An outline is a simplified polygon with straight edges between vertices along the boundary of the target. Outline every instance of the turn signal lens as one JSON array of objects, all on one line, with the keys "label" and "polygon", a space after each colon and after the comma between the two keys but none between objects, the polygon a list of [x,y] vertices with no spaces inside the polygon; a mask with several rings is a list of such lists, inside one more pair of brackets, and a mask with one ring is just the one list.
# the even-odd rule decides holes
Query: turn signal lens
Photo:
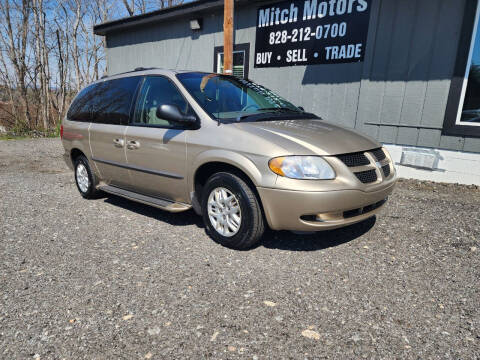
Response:
[{"label": "turn signal lens", "polygon": [[278,175],[283,176],[285,176],[284,172],[282,170],[282,164],[285,158],[283,157],[279,157],[277,158],[271,159],[269,162],[269,166],[272,171]]},{"label": "turn signal lens", "polygon": [[322,157],[316,156],[287,156],[283,157],[272,158],[269,162],[269,167],[275,174],[294,179],[309,179],[326,180],[335,178],[335,173],[332,167]]}]

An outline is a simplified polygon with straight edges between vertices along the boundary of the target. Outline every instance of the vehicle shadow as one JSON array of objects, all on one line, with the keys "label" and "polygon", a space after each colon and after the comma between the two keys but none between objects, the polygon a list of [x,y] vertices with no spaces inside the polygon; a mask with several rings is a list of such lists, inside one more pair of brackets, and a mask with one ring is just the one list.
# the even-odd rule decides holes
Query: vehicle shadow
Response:
[{"label": "vehicle shadow", "polygon": [[361,222],[342,228],[312,233],[302,234],[294,233],[287,231],[270,231],[266,233],[260,246],[267,248],[273,249],[295,251],[316,251],[340,245],[351,241],[365,234],[371,230],[375,224],[376,220],[375,215]]},{"label": "vehicle shadow", "polygon": [[[316,251],[340,245],[351,241],[363,235],[372,229],[376,221],[376,217],[374,216],[359,223],[338,229],[312,233],[295,233],[288,231],[277,231],[267,230],[261,242],[249,251],[259,247],[282,250],[295,251]],[[108,194],[103,198],[105,202],[147,217],[176,226],[182,226],[195,225],[199,228],[204,229],[204,225],[201,217],[196,214],[193,210],[177,213],[172,213],[147,205],[133,201],[114,195]]]},{"label": "vehicle shadow", "polygon": [[104,202],[120,207],[126,210],[134,212],[140,215],[146,216],[159,221],[167,223],[171,225],[180,226],[196,225],[200,228],[204,228],[202,218],[196,214],[193,210],[177,213],[172,213],[147,205],[126,199],[122,197],[111,194],[106,194],[104,198]]}]

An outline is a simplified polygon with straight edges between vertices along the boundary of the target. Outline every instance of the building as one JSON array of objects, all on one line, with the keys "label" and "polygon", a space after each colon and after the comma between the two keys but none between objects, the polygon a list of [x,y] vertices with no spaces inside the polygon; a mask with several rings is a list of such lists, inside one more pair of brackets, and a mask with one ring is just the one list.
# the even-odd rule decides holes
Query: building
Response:
[{"label": "building", "polygon": [[[234,75],[247,77],[275,91],[294,103],[330,121],[360,130],[386,144],[398,166],[400,176],[439,181],[480,184],[480,38],[478,26],[478,0],[328,0],[254,1],[236,0],[235,4],[234,31]],[[221,72],[223,64],[223,0],[201,0],[170,8],[97,25],[94,33],[106,37],[108,74],[124,72],[139,67],[159,67]]]}]

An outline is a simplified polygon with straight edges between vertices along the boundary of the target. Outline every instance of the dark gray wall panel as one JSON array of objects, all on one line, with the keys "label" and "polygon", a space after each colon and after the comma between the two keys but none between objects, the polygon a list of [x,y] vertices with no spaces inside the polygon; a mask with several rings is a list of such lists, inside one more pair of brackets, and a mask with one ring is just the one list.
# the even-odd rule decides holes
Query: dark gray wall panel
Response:
[{"label": "dark gray wall panel", "polygon": [[[391,32],[390,41],[384,45],[388,50],[388,54],[387,71],[384,80],[385,81],[384,88],[382,108],[380,122],[388,124],[398,124],[400,121],[404,96],[408,66],[410,43],[411,35],[413,31],[414,10],[414,6],[415,1],[397,1],[393,1],[391,6],[383,2],[380,15],[386,22],[390,19]],[[372,80],[383,80],[380,78],[376,79]],[[389,12],[393,10],[393,14]],[[388,81],[391,79],[395,81]],[[383,30],[379,28],[379,31]]]},{"label": "dark gray wall panel", "polygon": [[466,139],[462,137],[448,136],[441,136],[440,144],[439,147],[441,148],[455,150],[459,150],[457,151],[463,150],[465,140]]},{"label": "dark gray wall panel", "polygon": [[378,135],[380,127],[376,125],[363,125],[361,129],[362,132],[367,135],[373,138],[378,139]]},{"label": "dark gray wall panel", "polygon": [[463,151],[472,152],[480,152],[480,139],[476,138],[470,138],[466,137],[465,140],[464,144]]},{"label": "dark gray wall panel", "polygon": [[436,23],[435,30],[432,35],[433,42],[430,69],[429,70],[429,80],[425,97],[425,103],[421,123],[422,125],[442,127],[450,85],[450,80],[453,75],[453,71],[455,64],[456,56],[449,56],[449,54],[456,54],[459,38],[459,31],[462,25],[463,9],[458,6],[459,0],[443,0],[434,2],[438,8],[436,15]]},{"label": "dark gray wall panel", "polygon": [[418,129],[414,128],[413,128],[402,127],[398,128],[398,133],[396,143],[402,145],[417,145],[418,136],[419,132]]},{"label": "dark gray wall panel", "polygon": [[421,146],[436,148],[440,145],[441,134],[441,130],[429,129],[419,129],[417,144],[422,144]]},{"label": "dark gray wall panel", "polygon": [[379,126],[377,139],[381,142],[384,143],[388,143],[393,144],[396,142],[398,131],[398,127],[394,126]]},{"label": "dark gray wall panel", "polygon": [[[431,55],[431,44],[435,27],[435,13],[437,8],[436,4],[420,0],[415,1],[408,1],[414,10],[413,31],[409,39],[404,43],[410,43],[408,72],[406,75],[406,84],[400,124],[415,125],[420,124],[422,116],[425,99]],[[424,14],[430,11],[430,16],[424,18]]]}]

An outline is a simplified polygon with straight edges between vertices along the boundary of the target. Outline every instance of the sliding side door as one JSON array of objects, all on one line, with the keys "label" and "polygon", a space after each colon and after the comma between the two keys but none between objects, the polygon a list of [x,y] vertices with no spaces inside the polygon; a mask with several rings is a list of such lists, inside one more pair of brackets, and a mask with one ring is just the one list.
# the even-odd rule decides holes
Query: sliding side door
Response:
[{"label": "sliding side door", "polygon": [[124,188],[128,187],[130,183],[129,172],[126,166],[126,157],[125,153],[126,145],[125,133],[126,133],[132,108],[138,85],[142,77],[126,77],[105,81],[98,83],[93,101],[93,115],[92,124],[90,128],[90,144],[92,152],[92,158],[100,174],[102,180],[107,184]]}]

